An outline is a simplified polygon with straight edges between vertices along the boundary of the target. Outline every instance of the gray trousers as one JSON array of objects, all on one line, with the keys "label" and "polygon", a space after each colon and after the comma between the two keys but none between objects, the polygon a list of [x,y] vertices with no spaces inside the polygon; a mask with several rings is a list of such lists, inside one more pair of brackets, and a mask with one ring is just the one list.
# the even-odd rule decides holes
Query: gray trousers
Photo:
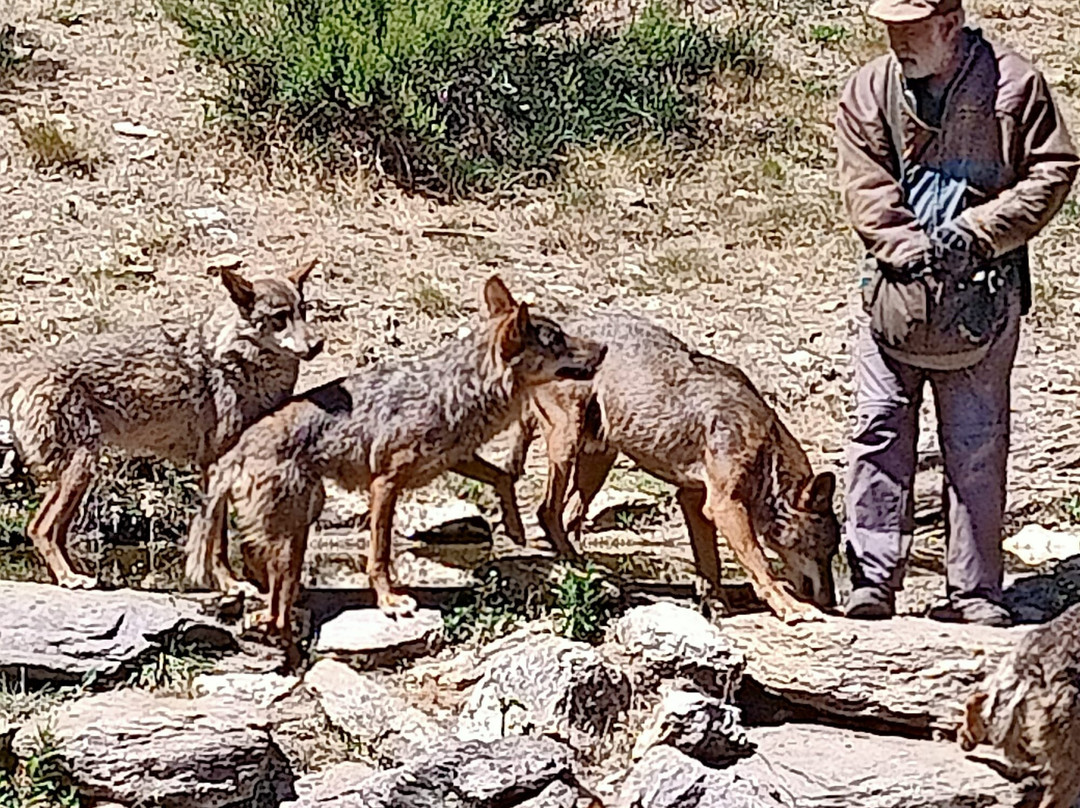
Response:
[{"label": "gray trousers", "polygon": [[846,549],[854,586],[879,585],[900,590],[911,546],[914,523],[913,487],[917,458],[918,417],[924,382],[929,381],[934,393],[944,467],[943,505],[945,509],[947,589],[950,600],[972,597],[1001,601],[1003,570],[1001,539],[1010,428],[1010,377],[1017,347],[1020,319],[1018,302],[1006,327],[982,362],[961,370],[931,371],[898,362],[882,353],[871,335],[868,319],[861,312],[854,352],[856,406],[854,434],[849,444],[846,507]]}]

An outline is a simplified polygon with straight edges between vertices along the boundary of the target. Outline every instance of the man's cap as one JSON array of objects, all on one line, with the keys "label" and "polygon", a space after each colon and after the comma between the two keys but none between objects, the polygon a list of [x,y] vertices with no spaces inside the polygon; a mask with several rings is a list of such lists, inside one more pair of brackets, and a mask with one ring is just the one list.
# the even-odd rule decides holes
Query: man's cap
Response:
[{"label": "man's cap", "polygon": [[961,0],[874,0],[868,9],[867,14],[871,17],[886,23],[904,23],[922,20],[938,14],[946,14],[961,8]]}]

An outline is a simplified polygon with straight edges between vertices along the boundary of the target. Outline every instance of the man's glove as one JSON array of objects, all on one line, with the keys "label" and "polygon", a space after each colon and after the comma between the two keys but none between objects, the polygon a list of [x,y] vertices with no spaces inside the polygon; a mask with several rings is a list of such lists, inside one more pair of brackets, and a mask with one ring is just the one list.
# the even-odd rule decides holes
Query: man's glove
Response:
[{"label": "man's glove", "polygon": [[934,229],[930,236],[933,254],[932,260],[945,266],[955,265],[963,263],[972,264],[983,263],[991,257],[988,251],[974,233],[965,226],[957,218]]},{"label": "man's glove", "polygon": [[961,288],[967,284],[985,284],[990,293],[995,293],[1004,283],[1004,278],[998,270],[989,265],[991,254],[971,231],[955,220],[935,229],[930,236],[932,247],[932,261],[934,265],[959,280]]}]

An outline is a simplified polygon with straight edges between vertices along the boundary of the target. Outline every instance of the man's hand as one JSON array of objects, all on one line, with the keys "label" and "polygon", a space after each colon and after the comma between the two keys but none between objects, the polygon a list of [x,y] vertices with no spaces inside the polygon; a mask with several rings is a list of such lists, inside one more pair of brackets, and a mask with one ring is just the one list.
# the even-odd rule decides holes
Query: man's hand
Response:
[{"label": "man's hand", "polygon": [[984,262],[991,257],[981,241],[965,226],[957,218],[936,228],[930,235],[933,252],[933,261],[941,266],[950,267],[966,264],[971,265]]}]

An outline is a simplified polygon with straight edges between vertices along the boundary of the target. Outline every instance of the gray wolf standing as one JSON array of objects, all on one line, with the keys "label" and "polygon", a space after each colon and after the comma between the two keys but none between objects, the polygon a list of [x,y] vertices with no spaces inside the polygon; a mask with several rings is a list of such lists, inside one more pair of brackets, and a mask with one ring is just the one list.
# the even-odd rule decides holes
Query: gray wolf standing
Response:
[{"label": "gray wolf standing", "polygon": [[1032,772],[1040,777],[1044,791],[1038,808],[1072,808],[1080,794],[1080,604],[1072,606],[1055,619],[1028,632],[999,664],[995,672],[980,684],[968,699],[958,740],[964,751],[971,751],[979,744],[986,743],[999,747],[1017,773]]},{"label": "gray wolf standing", "polygon": [[314,358],[323,345],[305,321],[302,288],[314,260],[282,277],[245,278],[225,268],[220,277],[231,298],[201,320],[162,322],[150,328],[101,335],[45,353],[19,368],[9,368],[0,384],[0,404],[10,411],[12,439],[19,457],[43,489],[42,504],[28,526],[29,535],[58,585],[73,588],[93,588],[97,580],[72,570],[66,544],[67,531],[90,482],[103,444],[193,466],[203,472],[230,447],[245,427],[293,393],[301,360]]},{"label": "gray wolf standing", "polygon": [[934,389],[944,465],[947,542],[947,603],[931,611],[931,618],[997,625],[1010,625],[1012,617],[1002,603],[1001,535],[1010,429],[1010,377],[1016,351],[1020,319],[1030,302],[1027,244],[1061,207],[1074,180],[1080,161],[1042,75],[1026,60],[966,26],[960,0],[874,0],[868,12],[887,26],[891,51],[859,69],[842,92],[836,120],[839,170],[846,210],[867,252],[858,336],[854,343],[856,425],[848,450],[846,541],[854,585],[846,615],[857,618],[889,618],[895,612],[895,593],[901,586],[912,540],[918,416],[922,388],[928,380]]},{"label": "gray wolf standing", "polygon": [[[791,621],[819,616],[816,607],[795,597],[791,590],[821,606],[833,605],[831,562],[839,546],[839,526],[831,504],[836,480],[830,472],[815,475],[802,448],[739,368],[693,350],[665,329],[632,314],[604,312],[565,319],[568,331],[609,345],[608,355],[592,382],[538,386],[518,429],[511,473],[520,476],[529,444],[538,430],[545,435],[549,464],[548,484],[538,517],[548,537],[562,554],[574,553],[562,519],[569,506],[568,528],[579,534],[588,508],[620,451],[648,472],[678,487],[679,502],[689,531],[697,569],[714,587],[721,583],[717,539],[722,533],[752,580],[757,595],[781,618]],[[783,579],[773,574],[761,545],[774,549],[784,562]]]},{"label": "gray wolf standing", "polygon": [[[507,474],[477,457],[475,451],[519,416],[521,403],[530,388],[557,379],[591,379],[604,357],[603,345],[565,334],[554,321],[531,315],[525,305],[516,303],[499,277],[492,277],[484,288],[487,318],[482,328],[465,339],[453,341],[427,359],[404,363],[382,363],[293,398],[246,430],[235,447],[210,470],[209,495],[200,516],[192,524],[187,544],[189,581],[228,590],[238,585],[227,564],[221,527],[229,500],[235,508],[247,574],[269,592],[268,629],[280,635],[292,653],[291,608],[297,595],[308,532],[323,504],[323,477],[348,489],[368,491],[371,533],[367,570],[379,607],[387,613],[409,614],[416,603],[393,585],[391,578],[391,529],[396,500],[402,491],[423,486],[448,469],[496,486]],[[512,490],[496,489],[510,496],[503,513],[517,512]]]}]

